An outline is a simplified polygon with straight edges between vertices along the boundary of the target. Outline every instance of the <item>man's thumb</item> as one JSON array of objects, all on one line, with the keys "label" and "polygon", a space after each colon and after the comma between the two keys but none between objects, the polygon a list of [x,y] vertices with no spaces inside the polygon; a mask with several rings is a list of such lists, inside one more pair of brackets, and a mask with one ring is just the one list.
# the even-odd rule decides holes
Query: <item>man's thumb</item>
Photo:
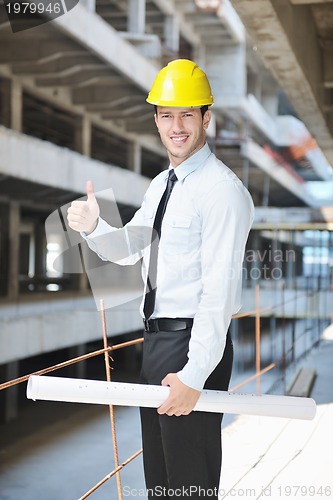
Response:
[{"label": "man's thumb", "polygon": [[168,375],[161,381],[161,385],[163,386],[167,386],[171,385],[169,383],[169,379]]},{"label": "man's thumb", "polygon": [[91,201],[95,200],[94,188],[93,185],[92,181],[87,181],[86,186],[87,197],[87,201]]}]

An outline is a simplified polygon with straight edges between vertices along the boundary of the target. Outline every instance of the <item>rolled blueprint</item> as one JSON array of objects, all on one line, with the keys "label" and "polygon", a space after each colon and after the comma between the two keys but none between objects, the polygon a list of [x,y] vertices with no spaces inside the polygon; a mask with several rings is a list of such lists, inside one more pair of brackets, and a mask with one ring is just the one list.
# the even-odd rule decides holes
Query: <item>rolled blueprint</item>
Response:
[{"label": "rolled blueprint", "polygon": [[[99,381],[95,380],[77,379],[47,376],[31,376],[27,383],[27,399],[98,404],[128,406],[136,406],[157,408],[166,400],[169,394],[169,387],[163,386]],[[310,398],[273,395],[259,395],[210,390],[203,390],[194,410],[210,412],[256,415],[310,420],[314,418],[316,411],[316,402]]]}]

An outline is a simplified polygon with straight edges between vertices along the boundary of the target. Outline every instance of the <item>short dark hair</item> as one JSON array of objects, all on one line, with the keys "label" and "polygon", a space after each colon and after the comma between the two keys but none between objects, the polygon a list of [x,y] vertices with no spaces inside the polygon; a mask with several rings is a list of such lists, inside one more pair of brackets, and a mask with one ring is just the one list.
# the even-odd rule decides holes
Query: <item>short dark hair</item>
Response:
[{"label": "short dark hair", "polygon": [[[206,112],[209,108],[209,105],[203,105],[205,106],[201,106],[200,109],[202,115],[202,119],[203,118]],[[156,115],[157,113],[157,105],[154,105],[155,113]]]},{"label": "short dark hair", "polygon": [[203,118],[206,112],[209,108],[209,105],[205,105],[200,108],[200,110],[202,115],[202,119]]}]

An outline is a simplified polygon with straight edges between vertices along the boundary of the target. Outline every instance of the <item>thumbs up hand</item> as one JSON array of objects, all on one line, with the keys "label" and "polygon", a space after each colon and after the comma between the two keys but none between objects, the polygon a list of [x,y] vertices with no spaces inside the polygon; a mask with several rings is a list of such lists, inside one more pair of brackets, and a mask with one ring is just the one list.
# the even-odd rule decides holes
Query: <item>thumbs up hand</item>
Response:
[{"label": "thumbs up hand", "polygon": [[99,206],[95,197],[93,185],[91,181],[87,181],[86,189],[87,195],[87,201],[74,201],[71,205],[68,210],[67,218],[69,226],[74,230],[80,232],[85,232],[87,235],[94,231],[97,225],[98,220],[100,212]]}]

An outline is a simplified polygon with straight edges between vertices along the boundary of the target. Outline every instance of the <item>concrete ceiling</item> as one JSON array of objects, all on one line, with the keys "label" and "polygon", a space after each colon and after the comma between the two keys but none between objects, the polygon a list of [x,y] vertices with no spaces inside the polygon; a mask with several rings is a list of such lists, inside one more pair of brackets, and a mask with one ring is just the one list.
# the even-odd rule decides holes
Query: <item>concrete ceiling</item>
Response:
[{"label": "concrete ceiling", "polygon": [[321,147],[329,162],[333,165],[333,0],[232,0],[232,4],[245,26],[254,46],[262,58],[265,64],[272,72],[289,99],[299,117],[306,125]]},{"label": "concrete ceiling", "polygon": [[[34,95],[42,97],[69,112],[87,113],[101,125],[127,134],[156,134],[156,129],[152,117],[152,108],[144,101],[161,64],[173,58],[172,40],[166,40],[166,19],[176,16],[175,24],[180,33],[178,52],[179,57],[192,57],[191,51],[193,46],[197,46],[200,42],[215,44],[234,43],[234,34],[214,12],[202,12],[193,1],[177,2],[170,0],[146,0],[144,31],[133,38],[127,29],[138,20],[134,19],[136,0],[96,0],[96,11],[101,17],[94,15],[79,5],[71,12],[35,29],[30,29],[29,19],[25,19],[26,29],[13,34],[3,6],[0,2],[0,45],[6,49],[0,51],[0,73],[5,77],[13,77],[23,85],[24,89]],[[145,54],[145,46],[149,54]],[[142,29],[139,25],[134,28]]]},{"label": "concrete ceiling", "polygon": [[[22,86],[24,93],[31,101],[40,99],[46,103],[43,116],[31,106],[25,106],[25,112],[30,128],[38,129],[35,135],[41,138],[46,115],[50,116],[49,123],[67,122],[55,131],[57,144],[59,134],[82,116],[88,116],[96,127],[116,134],[127,140],[137,139],[136,135],[147,135],[148,150],[159,153],[161,148],[155,144],[151,134],[156,134],[151,107],[144,100],[162,60],[170,59],[171,41],[166,39],[164,30],[167,19],[176,12],[180,33],[180,57],[192,56],[185,51],[198,47],[198,40],[203,40],[207,46],[226,46],[237,43],[237,31],[230,28],[214,8],[203,12],[192,0],[146,0],[145,33],[130,43],[125,31],[131,21],[129,14],[130,0],[96,0],[97,16],[79,4],[72,11],[48,24],[13,34],[11,30],[2,4],[0,4],[0,45],[6,49],[0,52],[0,76]],[[288,0],[254,0],[249,1],[234,0],[233,5],[238,11],[266,65],[280,83],[300,117],[306,124],[333,165],[332,113],[333,109],[333,70],[331,66],[333,39],[329,10],[325,13],[324,8],[333,8],[333,2],[313,5],[292,5]],[[253,191],[258,191],[258,202],[266,197],[267,176],[262,174],[259,169],[252,169],[250,183]],[[146,57],[137,44],[148,42],[153,49],[155,42],[162,43],[162,58]],[[279,205],[282,197],[279,184],[270,180],[270,202]],[[302,202],[290,193],[282,196],[286,204],[297,205]],[[232,167],[242,175],[242,159],[240,167],[228,157]],[[303,25],[300,33],[298,23]]]}]

